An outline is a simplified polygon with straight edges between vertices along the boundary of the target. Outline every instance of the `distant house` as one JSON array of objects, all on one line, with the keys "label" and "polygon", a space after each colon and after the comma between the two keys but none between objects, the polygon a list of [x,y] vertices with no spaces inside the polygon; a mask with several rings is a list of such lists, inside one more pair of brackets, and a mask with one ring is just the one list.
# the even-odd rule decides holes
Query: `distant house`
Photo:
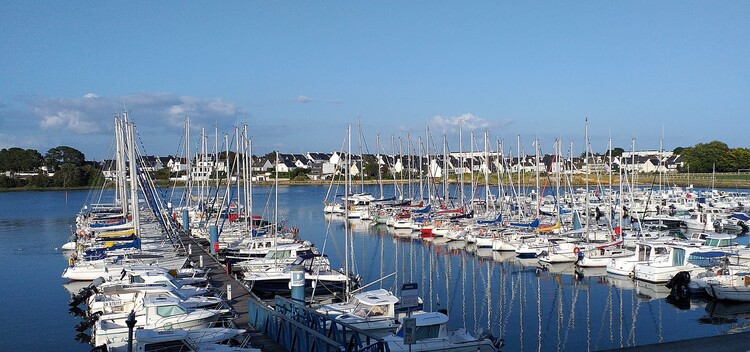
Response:
[{"label": "distant house", "polygon": [[169,168],[171,173],[178,173],[182,172],[187,171],[188,167],[187,159],[185,158],[181,158],[170,156],[169,159],[165,165],[165,167]]},{"label": "distant house", "polygon": [[144,156],[140,158],[143,171],[149,172],[153,172],[158,171],[165,167],[162,163],[160,158],[155,156]]},{"label": "distant house", "polygon": [[102,163],[102,174],[105,179],[106,180],[110,181],[114,180],[117,176],[117,168],[116,161],[114,160],[104,160]]},{"label": "distant house", "polygon": [[668,157],[664,163],[667,172],[678,172],[681,167],[682,169],[683,163],[680,155],[679,155],[674,154],[669,157]]},{"label": "distant house", "polygon": [[280,173],[287,173],[292,171],[296,169],[297,167],[295,161],[291,159],[281,159],[276,166],[276,170]]},{"label": "distant house", "polygon": [[266,173],[268,170],[273,168],[273,164],[268,160],[264,158],[254,158],[252,165],[252,169],[253,175]]}]

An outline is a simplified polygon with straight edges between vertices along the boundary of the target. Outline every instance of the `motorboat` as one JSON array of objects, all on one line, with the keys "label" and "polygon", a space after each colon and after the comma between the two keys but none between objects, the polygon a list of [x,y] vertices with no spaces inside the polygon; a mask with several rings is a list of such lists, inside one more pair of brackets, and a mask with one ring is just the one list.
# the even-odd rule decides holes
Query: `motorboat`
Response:
[{"label": "motorboat", "polygon": [[[189,310],[176,299],[163,297],[144,298],[140,304],[135,307],[134,314],[136,322],[136,327],[159,330],[186,329],[184,330],[207,328],[218,319],[220,315],[218,311],[202,309]],[[106,344],[108,340],[121,339],[128,334],[128,328],[126,322],[130,313],[113,313],[100,315],[92,330],[92,339],[96,346]]]},{"label": "motorboat", "polygon": [[[138,352],[161,351],[200,352],[261,352],[255,348],[241,347],[220,343],[227,340],[231,340],[246,331],[242,329],[220,328],[207,328],[192,330],[161,330],[139,329],[134,331],[133,351]],[[123,339],[112,338],[105,344],[99,345],[90,351],[94,352],[128,352],[128,345],[127,336]]]},{"label": "motorboat", "polygon": [[383,337],[395,332],[399,325],[398,318],[398,307],[399,299],[392,292],[382,289],[377,289],[358,293],[353,295],[347,302],[329,304],[318,307],[317,311],[326,315],[334,317],[337,320],[348,324],[377,337]]},{"label": "motorboat", "polygon": [[330,267],[330,263],[327,256],[320,254],[307,254],[299,256],[292,264],[283,267],[273,267],[261,270],[244,273],[243,278],[254,292],[262,295],[291,294],[291,289],[289,284],[292,276],[292,269],[299,266],[305,273],[305,291],[312,292],[314,288],[317,292],[324,294],[330,294],[344,291],[345,286],[351,281],[357,282],[343,273]]},{"label": "motorboat", "polygon": [[627,276],[632,277],[634,273],[633,272],[636,265],[650,262],[658,259],[661,260],[669,256],[670,247],[663,243],[646,241],[644,242],[637,242],[633,254],[629,256],[614,258],[613,257],[607,267],[607,273],[614,275]]},{"label": "motorboat", "polygon": [[447,327],[448,316],[438,312],[424,312],[410,316],[416,320],[416,328],[414,332],[415,338],[415,343],[408,345],[404,343],[405,324],[402,324],[395,334],[388,335],[382,339],[386,342],[390,351],[415,351],[474,352],[478,351],[485,352],[498,351],[502,346],[502,340],[497,339],[490,337],[475,337],[466,332],[465,328],[449,331]]}]

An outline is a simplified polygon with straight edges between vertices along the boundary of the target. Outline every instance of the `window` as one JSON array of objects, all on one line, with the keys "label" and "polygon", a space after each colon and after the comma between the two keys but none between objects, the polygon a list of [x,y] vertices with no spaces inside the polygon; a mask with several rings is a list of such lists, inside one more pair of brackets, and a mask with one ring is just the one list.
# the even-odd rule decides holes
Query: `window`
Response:
[{"label": "window", "polygon": [[418,326],[416,330],[416,340],[421,340],[430,338],[434,338],[438,337],[440,326],[439,324],[435,325],[423,326]]},{"label": "window", "polygon": [[674,266],[682,266],[685,261],[685,250],[681,248],[674,248],[674,254],[672,264]]},{"label": "window", "polygon": [[163,306],[157,307],[157,315],[161,316],[162,317],[168,317],[178,315],[182,315],[188,313],[182,307],[175,305],[172,305],[168,306]]}]

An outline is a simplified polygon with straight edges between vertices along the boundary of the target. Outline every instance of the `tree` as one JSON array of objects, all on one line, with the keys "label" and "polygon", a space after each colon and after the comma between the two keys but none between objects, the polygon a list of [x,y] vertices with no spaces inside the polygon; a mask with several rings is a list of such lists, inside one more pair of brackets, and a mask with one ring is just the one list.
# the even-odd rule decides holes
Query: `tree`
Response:
[{"label": "tree", "polygon": [[718,164],[723,172],[733,172],[742,169],[750,169],[750,149],[744,148],[736,148],[731,150],[723,156]]},{"label": "tree", "polygon": [[624,152],[624,149],[619,147],[616,147],[611,150],[612,155],[613,159],[615,157],[621,157]]},{"label": "tree", "polygon": [[263,159],[268,160],[273,164],[277,163],[276,162],[277,152],[275,151],[273,151],[266,154],[262,157]]},{"label": "tree", "polygon": [[722,160],[730,150],[726,143],[718,141],[713,141],[705,144],[700,143],[692,147],[684,148],[681,155],[684,163],[691,166],[691,172],[695,172],[702,173],[711,172],[716,164],[716,171],[730,171],[728,170],[723,170],[728,167],[727,160]]},{"label": "tree", "polygon": [[59,146],[48,150],[44,158],[45,165],[51,170],[58,170],[65,164],[70,164],[77,167],[82,167],[85,162],[85,157],[83,153],[74,148],[66,146]]},{"label": "tree", "polygon": [[64,163],[60,168],[60,170],[56,171],[53,177],[54,186],[61,187],[78,187],[86,185],[87,181],[86,176],[81,168],[75,166],[71,163]]},{"label": "tree", "polygon": [[677,147],[673,150],[673,154],[681,155],[683,152],[685,148],[683,147]]},{"label": "tree", "polygon": [[34,171],[42,165],[42,157],[40,153],[33,149],[23,149],[15,147],[12,148],[0,150],[0,172],[10,171],[14,172],[27,171]]},{"label": "tree", "polygon": [[5,175],[0,175],[0,188],[12,188],[16,187],[16,179],[10,177]]},{"label": "tree", "polygon": [[53,179],[47,175],[43,173],[39,173],[39,174],[32,176],[29,180],[29,186],[39,188],[51,187],[53,184]]}]

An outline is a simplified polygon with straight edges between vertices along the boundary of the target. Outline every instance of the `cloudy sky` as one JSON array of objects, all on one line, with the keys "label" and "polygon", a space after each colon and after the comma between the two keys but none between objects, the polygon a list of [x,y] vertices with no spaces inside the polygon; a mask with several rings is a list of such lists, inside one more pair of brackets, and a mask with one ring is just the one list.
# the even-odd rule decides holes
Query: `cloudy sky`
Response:
[{"label": "cloudy sky", "polygon": [[109,158],[112,153],[112,116],[128,110],[148,154],[171,155],[180,150],[185,116],[191,117],[192,145],[196,145],[199,128],[231,134],[233,127],[247,124],[256,155],[277,149],[287,152],[339,150],[348,123],[354,124],[354,146],[359,123],[369,151],[374,153],[378,134],[389,151],[391,139],[424,136],[426,125],[437,141],[446,133],[452,150],[458,150],[458,126],[465,132],[464,148],[469,150],[468,134],[489,131],[492,142],[502,138],[514,146],[518,135],[527,151],[537,137],[544,152],[550,152],[556,138],[582,152],[586,117],[593,150],[604,151],[610,137],[614,145],[629,149],[634,137],[637,149],[657,149],[662,135],[665,149],[721,139],[732,147],[747,147],[750,104],[750,5],[748,1],[621,1],[521,2],[499,1],[232,1],[0,1],[0,148],[16,146],[44,151],[61,144],[81,149],[89,159]]}]

